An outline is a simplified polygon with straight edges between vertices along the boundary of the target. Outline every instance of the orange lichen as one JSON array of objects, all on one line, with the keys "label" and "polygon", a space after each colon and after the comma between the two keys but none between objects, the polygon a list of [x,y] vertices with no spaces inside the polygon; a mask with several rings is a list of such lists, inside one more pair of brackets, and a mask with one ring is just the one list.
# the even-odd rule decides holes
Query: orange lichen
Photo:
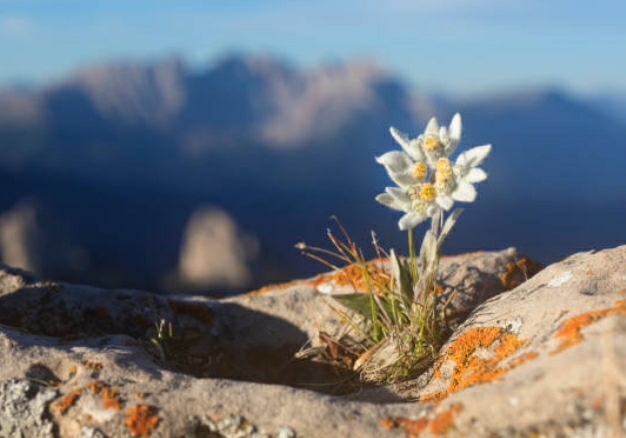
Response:
[{"label": "orange lichen", "polygon": [[213,317],[210,308],[206,305],[202,303],[192,303],[174,300],[168,300],[168,303],[176,315],[183,314],[189,315],[195,319],[204,323],[208,324],[213,321]]},{"label": "orange lichen", "polygon": [[66,413],[68,409],[72,406],[81,393],[81,389],[75,389],[59,399],[55,400],[51,405],[51,409],[61,414],[62,415]]},{"label": "orange lichen", "polygon": [[556,349],[549,354],[554,355],[583,341],[584,339],[581,330],[585,327],[603,318],[612,314],[626,314],[626,300],[619,300],[614,303],[615,307],[592,311],[572,317],[564,321],[559,331],[555,334],[555,338],[560,339],[560,342]]},{"label": "orange lichen", "polygon": [[430,421],[429,425],[429,429],[432,435],[440,435],[446,433],[452,426],[453,421],[458,412],[464,407],[461,403],[454,403],[449,409],[439,413]]},{"label": "orange lichen", "polygon": [[69,369],[68,372],[68,378],[70,379],[74,377],[77,373],[77,366],[74,364],[72,364]]},{"label": "orange lichen", "polygon": [[103,402],[103,407],[106,409],[121,410],[122,404],[118,394],[117,390],[111,388],[103,382],[98,380],[94,380],[86,385],[88,389],[92,390],[96,394],[101,395]]},{"label": "orange lichen", "polygon": [[425,417],[421,417],[415,420],[404,418],[395,418],[381,419],[379,422],[384,428],[388,430],[399,427],[405,430],[407,437],[416,437],[423,432],[426,428],[428,424],[428,419]]},{"label": "orange lichen", "polygon": [[247,293],[242,296],[247,297],[261,295],[268,292],[274,290],[282,290],[296,285],[302,282],[302,280],[295,280],[287,282],[276,284],[272,284],[264,286],[260,288]]},{"label": "orange lichen", "polygon": [[514,262],[508,262],[506,266],[506,270],[500,277],[501,284],[504,290],[511,290],[518,286],[525,281],[533,276],[543,268],[542,265],[526,257],[522,257]]},{"label": "orange lichen", "polygon": [[425,416],[415,419],[408,419],[403,417],[382,419],[378,422],[387,430],[398,427],[405,430],[407,437],[417,437],[423,432],[428,429],[432,435],[441,435],[446,433],[452,426],[454,419],[458,413],[464,406],[460,403],[455,403],[449,408],[433,415]]},{"label": "orange lichen", "polygon": [[155,426],[159,423],[160,419],[156,414],[156,409],[155,407],[143,404],[139,404],[129,408],[126,412],[125,424],[134,436],[144,436],[149,434]]},{"label": "orange lichen", "polygon": [[[504,360],[510,357],[524,345],[526,341],[518,338],[515,334],[506,332],[501,327],[477,327],[466,330],[441,354],[435,366],[434,378],[443,379],[441,369],[444,364],[450,361],[454,363],[447,390],[425,394],[420,397],[420,401],[437,401],[443,399],[449,394],[469,386],[492,381],[497,379],[513,368],[537,356],[534,352],[528,353],[507,364],[501,364]],[[489,355],[485,354],[486,350],[492,351]]]},{"label": "orange lichen", "polygon": [[102,363],[96,361],[88,360],[83,360],[82,362],[84,366],[90,369],[97,371],[102,370],[103,366]]},{"label": "orange lichen", "polygon": [[367,292],[367,280],[372,284],[379,284],[388,285],[390,276],[384,268],[383,263],[387,260],[384,258],[377,258],[363,264],[359,263],[353,263],[331,273],[323,274],[319,274],[307,283],[313,286],[318,286],[327,282],[331,281],[339,286],[352,286],[356,291]]}]

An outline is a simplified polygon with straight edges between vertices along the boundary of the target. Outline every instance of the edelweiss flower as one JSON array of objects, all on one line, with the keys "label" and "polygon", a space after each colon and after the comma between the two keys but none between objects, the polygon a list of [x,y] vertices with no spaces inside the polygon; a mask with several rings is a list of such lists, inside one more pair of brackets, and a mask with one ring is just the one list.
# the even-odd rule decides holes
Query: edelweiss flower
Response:
[{"label": "edelweiss flower", "polygon": [[393,209],[406,212],[399,222],[400,230],[406,230],[412,228],[437,212],[439,208],[449,210],[455,201],[472,202],[476,199],[476,191],[472,184],[485,180],[488,176],[483,170],[477,167],[491,151],[491,145],[478,146],[462,153],[452,166],[448,156],[454,152],[459,143],[462,129],[461,118],[458,112],[453,118],[448,129],[439,126],[435,117],[430,120],[423,134],[412,140],[394,128],[390,128],[391,134],[404,150],[388,152],[376,158],[377,162],[384,165],[390,177],[400,187],[387,187],[386,192],[377,196],[377,201]]},{"label": "edelweiss flower", "polygon": [[435,181],[434,185],[437,192],[437,203],[446,210],[450,209],[455,201],[468,202],[473,202],[476,197],[476,191],[472,184],[483,181],[487,178],[487,174],[481,169],[477,167],[484,160],[491,150],[491,145],[483,145],[471,149],[462,153],[457,159],[453,167],[447,158],[441,158],[437,161],[434,176]]},{"label": "edelweiss flower", "polygon": [[435,189],[431,183],[425,183],[416,186],[412,186],[408,188],[386,187],[385,193],[378,195],[375,199],[382,204],[392,209],[405,212],[398,222],[399,228],[403,231],[414,228],[417,225],[435,214],[439,208],[434,201],[435,199]]},{"label": "edelweiss flower", "polygon": [[439,126],[435,117],[430,119],[423,134],[410,141],[407,136],[391,126],[390,133],[404,151],[394,151],[388,152],[376,158],[377,163],[383,164],[392,180],[402,187],[407,187],[424,182],[427,176],[428,168],[434,169],[437,159],[448,156],[453,153],[459,143],[462,129],[461,117],[458,113],[453,117],[448,129]]},{"label": "edelweiss flower", "polygon": [[461,115],[456,113],[453,117],[447,130],[444,126],[440,127],[436,118],[431,118],[428,123],[424,132],[418,138],[414,140],[415,146],[421,150],[430,168],[434,168],[436,163],[439,158],[450,156],[456,149],[460,140],[462,129]]},{"label": "edelweiss flower", "polygon": [[485,145],[475,147],[464,152],[456,159],[453,171],[456,183],[456,187],[451,195],[454,200],[465,202],[473,202],[476,197],[476,191],[472,184],[481,182],[487,179],[486,171],[476,166],[480,165],[490,152],[492,147],[490,143]]}]

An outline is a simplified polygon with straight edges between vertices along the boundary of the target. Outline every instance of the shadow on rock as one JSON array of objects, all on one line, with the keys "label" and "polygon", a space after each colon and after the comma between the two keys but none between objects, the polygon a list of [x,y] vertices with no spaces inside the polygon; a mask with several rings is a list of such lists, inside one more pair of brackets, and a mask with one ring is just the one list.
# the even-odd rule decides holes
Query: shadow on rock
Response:
[{"label": "shadow on rock", "polygon": [[33,335],[33,344],[38,343],[34,335],[47,337],[45,344],[61,349],[80,346],[102,348],[108,345],[107,336],[124,335],[130,337],[125,341],[127,348],[142,347],[153,362],[163,369],[203,378],[222,378],[294,386],[331,394],[346,394],[362,387],[355,374],[328,364],[307,360],[294,360],[294,355],[308,340],[308,335],[295,325],[281,318],[234,303],[193,296],[163,296],[140,291],[122,290],[106,290],[90,287],[42,281],[21,271],[5,267],[0,272],[0,323],[20,330],[24,336]]}]

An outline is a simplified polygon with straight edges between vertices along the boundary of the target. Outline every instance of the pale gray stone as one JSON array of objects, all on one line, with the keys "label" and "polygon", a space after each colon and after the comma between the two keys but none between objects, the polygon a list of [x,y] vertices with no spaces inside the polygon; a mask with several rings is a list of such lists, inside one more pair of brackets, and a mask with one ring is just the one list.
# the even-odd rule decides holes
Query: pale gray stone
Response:
[{"label": "pale gray stone", "polygon": [[595,252],[579,253],[550,266],[506,293],[501,292],[513,283],[510,274],[522,256],[512,249],[442,259],[442,277],[446,290],[458,290],[466,297],[455,306],[473,309],[440,352],[440,362],[415,381],[332,395],[331,371],[309,361],[296,361],[292,355],[322,330],[340,328],[340,322],[323,303],[329,296],[320,293],[310,279],[220,301],[197,296],[160,296],[141,291],[111,290],[43,281],[22,271],[0,268],[0,436],[119,437],[137,436],[164,437],[387,437],[443,435],[451,437],[483,436],[504,437],[585,437],[620,436],[625,429],[623,408],[626,392],[626,246]]},{"label": "pale gray stone", "polygon": [[7,379],[0,384],[0,436],[8,438],[28,438],[32,437],[51,438],[55,436],[55,423],[49,420],[47,411],[49,402],[58,396],[58,390],[46,386],[46,382],[41,382],[30,380]]}]

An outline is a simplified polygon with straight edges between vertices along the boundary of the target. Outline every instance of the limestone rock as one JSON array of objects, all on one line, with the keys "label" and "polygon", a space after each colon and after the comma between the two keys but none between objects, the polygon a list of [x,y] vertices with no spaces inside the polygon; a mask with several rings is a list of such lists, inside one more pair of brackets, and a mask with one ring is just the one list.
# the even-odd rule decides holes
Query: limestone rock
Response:
[{"label": "limestone rock", "polygon": [[38,225],[36,216],[37,212],[35,203],[31,200],[23,200],[8,211],[0,215],[0,259],[5,263],[24,269],[34,271],[39,271],[41,267],[41,262],[39,258],[42,251],[42,233]]},{"label": "limestone rock", "polygon": [[242,235],[232,217],[224,211],[216,208],[202,207],[192,215],[186,228],[181,250],[178,273],[178,281],[185,286],[198,289],[202,288],[219,287],[242,288],[250,284],[253,276],[247,263],[255,257],[258,251],[258,242],[250,236]]},{"label": "limestone rock", "polygon": [[341,384],[333,379],[333,370],[311,362],[293,360],[293,354],[322,328],[331,329],[341,324],[323,302],[329,298],[318,291],[319,286],[345,287],[338,272],[220,300],[197,296],[161,296],[139,291],[102,289],[45,281],[6,266],[0,269],[0,416],[1,436],[115,437],[332,437],[490,436],[499,437],[621,436],[626,428],[623,420],[626,390],[626,246],[601,251],[577,254],[546,268],[524,282],[532,264],[512,249],[496,253],[480,253],[442,259],[442,275],[447,287],[462,292],[458,307],[478,306],[448,340],[432,369],[415,381],[351,393],[334,391]]}]

